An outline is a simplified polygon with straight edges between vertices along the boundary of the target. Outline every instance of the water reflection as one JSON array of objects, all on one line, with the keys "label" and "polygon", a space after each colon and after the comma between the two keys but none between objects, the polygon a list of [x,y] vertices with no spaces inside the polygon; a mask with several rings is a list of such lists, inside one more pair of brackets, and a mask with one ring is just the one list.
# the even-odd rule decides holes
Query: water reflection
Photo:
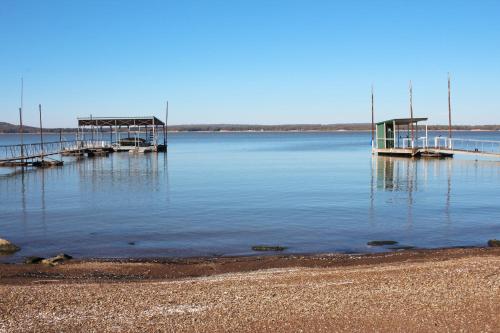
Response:
[{"label": "water reflection", "polygon": [[[375,215],[377,196],[383,197],[385,204],[389,204],[398,210],[407,209],[408,226],[413,224],[414,209],[417,204],[420,210],[432,208],[436,209],[436,215],[442,214],[447,224],[452,224],[452,207],[455,203],[453,185],[455,181],[463,188],[465,182],[484,182],[484,179],[498,180],[500,173],[500,162],[492,160],[470,160],[457,158],[437,159],[414,159],[383,156],[373,156],[370,198],[370,221]],[[460,191],[461,200],[470,193]],[[463,206],[464,201],[456,203],[457,207]],[[432,203],[429,198],[433,198]]]},{"label": "water reflection", "polygon": [[[177,144],[169,154],[132,155],[128,153],[116,153],[109,156],[81,159],[66,157],[64,167],[44,170],[29,169],[27,173],[0,178],[0,233],[20,245],[24,249],[15,256],[16,260],[28,255],[53,255],[63,250],[78,257],[163,256],[205,255],[216,252],[229,255],[252,254],[250,245],[268,242],[289,246],[290,252],[373,251],[380,249],[367,248],[366,241],[377,239],[394,239],[403,244],[425,247],[481,245],[489,237],[498,237],[500,214],[497,202],[500,177],[500,163],[491,161],[422,159],[418,160],[371,156],[368,148],[360,144],[356,151],[339,148],[345,140],[367,142],[365,134],[302,134],[276,133],[263,136],[239,134],[180,134]],[[318,140],[324,150],[296,151],[281,147],[302,141],[302,137],[309,138],[314,146]],[[271,145],[276,151],[258,150]],[[298,158],[307,159],[307,163],[297,163]]]},{"label": "water reflection", "polygon": [[[407,209],[407,227],[411,228],[414,221],[414,212],[415,200],[425,201],[424,197],[417,195],[418,192],[424,192],[430,188],[434,188],[434,184],[430,184],[446,176],[446,186],[444,210],[447,222],[451,223],[450,208],[452,201],[451,191],[453,167],[454,160],[450,159],[417,159],[403,158],[384,156],[373,156],[372,165],[372,182],[371,197],[372,206],[371,210],[375,211],[373,204],[376,191],[394,193],[390,196],[385,196],[389,203],[395,205],[398,210],[403,209]],[[373,181],[374,177],[377,181]]]},{"label": "water reflection", "polygon": [[146,191],[158,192],[164,190],[163,185],[165,185],[168,193],[169,184],[168,175],[168,159],[167,154],[146,154],[138,155],[122,153],[116,153],[108,158],[97,158],[89,159],[77,164],[77,168],[80,184],[80,189],[84,189],[92,192],[109,191],[143,192]]},{"label": "water reflection", "polygon": [[[165,200],[169,203],[170,191],[170,186],[167,154],[149,154],[137,156],[121,153],[116,153],[108,157],[82,158],[67,157],[62,167],[44,169],[28,168],[24,170],[16,169],[11,172],[0,177],[0,199],[5,203],[7,198],[11,202],[13,194],[18,196],[16,208],[20,214],[20,221],[26,231],[26,223],[30,220],[30,216],[36,215],[42,229],[46,232],[47,211],[53,208],[55,202],[63,198],[67,189],[72,183],[77,175],[78,187],[84,193],[88,193],[92,196],[101,193],[120,193],[124,194],[150,192],[165,192]],[[119,197],[114,199],[120,201]]]}]

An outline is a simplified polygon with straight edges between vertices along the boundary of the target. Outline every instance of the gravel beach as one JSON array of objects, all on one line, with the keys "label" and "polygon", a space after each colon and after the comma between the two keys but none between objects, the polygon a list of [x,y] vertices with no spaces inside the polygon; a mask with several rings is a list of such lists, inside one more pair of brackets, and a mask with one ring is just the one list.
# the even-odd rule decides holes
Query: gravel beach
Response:
[{"label": "gravel beach", "polygon": [[249,332],[262,331],[285,332],[382,331],[426,332],[431,331],[457,331],[496,332],[500,326],[500,248],[480,249],[455,249],[424,251],[403,251],[395,253],[375,255],[335,255],[232,258],[170,262],[95,262],[75,261],[52,267],[40,265],[0,264],[0,332],[134,332],[141,331],[190,332]]}]

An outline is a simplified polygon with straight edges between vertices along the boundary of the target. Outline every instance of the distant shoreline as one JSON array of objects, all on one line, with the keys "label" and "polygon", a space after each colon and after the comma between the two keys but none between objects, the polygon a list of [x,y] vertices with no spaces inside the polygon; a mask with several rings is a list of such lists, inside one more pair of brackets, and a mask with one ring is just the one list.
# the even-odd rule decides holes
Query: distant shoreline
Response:
[{"label": "distant shoreline", "polygon": [[[168,133],[340,133],[344,132],[348,133],[361,132],[371,132],[371,130],[362,129],[358,130],[266,130],[262,131],[252,130],[169,130]],[[500,132],[500,129],[453,129],[452,132]],[[0,132],[0,135],[20,135],[20,132]],[[443,132],[448,131],[448,129],[428,129],[429,132]],[[51,131],[44,132],[43,134],[59,135],[59,132]],[[25,132],[21,134],[28,135],[39,135],[39,132]],[[65,135],[72,134],[76,136],[77,132],[64,132],[63,130],[62,134]],[[122,131],[122,134],[128,132]],[[145,133],[143,130],[139,133]],[[109,133],[108,131],[103,133]]]},{"label": "distant shoreline", "polygon": [[[271,125],[249,124],[200,124],[178,125],[168,125],[168,133],[181,132],[367,132],[371,131],[372,127],[371,123],[338,123],[334,124],[285,124]],[[456,125],[452,126],[452,131],[500,131],[500,124],[491,124],[487,125]],[[0,133],[7,133],[14,134],[20,132],[20,126],[4,122],[0,122]],[[69,133],[73,134],[77,132],[77,128],[72,127],[60,128],[51,128],[47,127],[43,129],[44,133]],[[428,125],[427,128],[433,131],[447,131],[449,126],[437,124],[438,125]],[[23,133],[39,133],[39,127],[29,126],[24,126]],[[100,129],[100,133],[110,133],[110,128],[105,127]],[[119,130],[120,133],[126,133],[128,128],[124,127]],[[90,133],[90,128],[85,128],[84,133]],[[419,126],[419,130],[423,130],[427,127]]]}]

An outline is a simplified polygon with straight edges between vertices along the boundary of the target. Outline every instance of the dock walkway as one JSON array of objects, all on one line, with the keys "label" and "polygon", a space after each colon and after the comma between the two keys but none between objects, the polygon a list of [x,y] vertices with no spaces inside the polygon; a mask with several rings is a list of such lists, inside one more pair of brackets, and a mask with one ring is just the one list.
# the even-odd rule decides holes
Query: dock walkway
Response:
[{"label": "dock walkway", "polygon": [[0,166],[31,165],[37,163],[39,159],[43,159],[54,155],[81,155],[85,153],[92,154],[101,151],[112,151],[112,147],[110,143],[106,141],[90,140],[69,140],[65,141],[57,141],[42,143],[19,144],[11,145],[0,145]]},{"label": "dock walkway", "polygon": [[380,155],[386,155],[406,157],[451,157],[457,154],[466,155],[470,155],[488,157],[496,157],[500,158],[500,141],[453,138],[441,137],[434,137],[434,146],[428,145],[429,141],[427,137],[423,137],[417,139],[412,142],[408,139],[403,139],[401,146],[392,141],[383,148],[372,147],[372,153]]}]

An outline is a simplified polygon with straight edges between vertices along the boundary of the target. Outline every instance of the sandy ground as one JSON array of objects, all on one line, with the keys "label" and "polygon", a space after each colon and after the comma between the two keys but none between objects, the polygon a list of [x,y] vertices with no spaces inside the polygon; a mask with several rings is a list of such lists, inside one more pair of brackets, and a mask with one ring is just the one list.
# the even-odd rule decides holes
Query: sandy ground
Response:
[{"label": "sandy ground", "polygon": [[[0,265],[0,332],[54,331],[63,332],[83,331],[88,332],[158,331],[173,332],[259,332],[264,331],[283,332],[383,331],[420,332],[435,331],[498,332],[500,325],[500,249],[453,249],[434,251],[416,251],[370,256],[330,256],[249,258],[153,263],[148,262],[136,263],[76,262],[48,268],[40,265]],[[259,266],[267,269],[256,270]]]}]

